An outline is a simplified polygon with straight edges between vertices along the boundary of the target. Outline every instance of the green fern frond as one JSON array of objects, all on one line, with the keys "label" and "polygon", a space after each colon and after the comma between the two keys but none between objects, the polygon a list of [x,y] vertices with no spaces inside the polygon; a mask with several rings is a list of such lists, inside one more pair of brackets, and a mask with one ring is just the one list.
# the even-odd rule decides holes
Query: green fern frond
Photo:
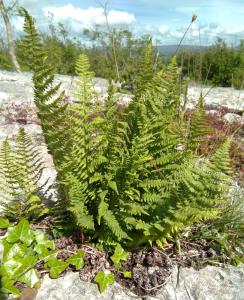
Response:
[{"label": "green fern frond", "polygon": [[28,63],[30,68],[33,72],[34,94],[34,99],[37,109],[38,116],[41,122],[41,126],[43,130],[43,134],[49,150],[53,157],[55,166],[60,169],[64,156],[69,146],[67,137],[68,135],[67,124],[65,124],[66,117],[65,114],[67,104],[63,104],[64,92],[59,93],[60,84],[54,85],[54,67],[49,65],[46,60],[47,54],[46,54],[39,35],[35,27],[35,23],[33,19],[24,8],[20,8],[20,13],[25,17],[24,26],[25,35],[23,39],[22,46],[25,50],[28,58]]},{"label": "green fern frond", "polygon": [[3,209],[3,213],[11,219],[17,219],[24,217],[35,220],[48,212],[43,203],[47,189],[46,184],[43,186],[40,182],[44,168],[44,164],[39,153],[32,143],[30,139],[22,128],[21,128],[15,140],[15,145],[11,148],[7,139],[2,143],[2,147],[0,151],[0,205]]},{"label": "green fern frond", "polygon": [[199,145],[203,143],[205,137],[212,132],[212,130],[208,124],[207,120],[207,116],[205,110],[204,111],[203,98],[201,94],[197,105],[191,116],[189,126],[187,140],[187,148],[192,150],[193,152],[197,149]]}]

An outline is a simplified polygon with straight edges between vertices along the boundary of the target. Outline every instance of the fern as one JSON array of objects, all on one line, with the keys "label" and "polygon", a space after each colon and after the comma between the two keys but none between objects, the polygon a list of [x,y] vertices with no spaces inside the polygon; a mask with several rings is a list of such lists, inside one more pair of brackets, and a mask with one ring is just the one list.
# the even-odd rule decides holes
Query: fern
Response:
[{"label": "fern", "polygon": [[[132,246],[157,240],[159,242],[176,235],[185,227],[193,223],[217,218],[218,214],[226,200],[231,178],[228,153],[230,141],[228,140],[210,157],[201,162],[195,150],[208,132],[204,117],[204,111],[201,98],[196,110],[193,114],[189,125],[185,120],[181,105],[182,82],[179,77],[175,56],[164,70],[156,73],[153,64],[153,48],[150,40],[138,70],[136,95],[122,113],[117,111],[117,98],[110,87],[109,96],[103,102],[99,100],[93,88],[92,75],[87,57],[83,54],[78,58],[76,66],[77,80],[75,81],[74,94],[77,102],[66,109],[61,100],[63,94],[52,100],[59,86],[52,87],[53,74],[46,65],[45,58],[31,18],[25,11],[27,31],[35,49],[31,54],[35,63],[33,80],[35,88],[35,100],[48,148],[53,155],[58,174],[57,180],[62,189],[61,204],[60,208],[71,214],[73,220],[78,228],[87,232],[91,239],[108,244],[118,243]],[[8,156],[7,146],[3,153]],[[180,149],[179,145],[185,146]]]},{"label": "fern", "polygon": [[172,225],[175,230],[183,229],[184,227],[193,223],[216,218],[222,205],[228,200],[228,195],[231,185],[230,175],[231,173],[229,156],[230,140],[227,140],[216,152],[210,159],[204,161],[196,166],[196,162],[187,168],[183,177],[184,179],[175,195],[176,200],[175,203],[175,208],[171,207],[169,211],[172,215],[167,221],[168,224]]},{"label": "fern", "polygon": [[20,129],[15,141],[14,147],[10,147],[8,140],[6,140],[2,143],[2,147],[0,153],[0,170],[1,168],[0,177],[0,205],[3,209],[3,213],[8,217],[12,219],[17,219],[24,217],[31,219],[37,219],[48,212],[43,204],[43,200],[47,191],[46,187],[47,183],[41,185],[40,180],[42,176],[44,165],[37,150],[32,144],[30,138],[25,134],[24,129]]},{"label": "fern", "polygon": [[[183,151],[177,151],[177,146],[184,143],[184,131],[187,125],[182,129],[182,121],[180,117],[180,91],[177,68],[174,59],[164,73],[156,74],[149,84],[147,90],[136,96],[123,115],[118,116],[115,109],[113,97],[108,99],[104,108],[98,105],[91,89],[91,77],[87,82],[80,76],[79,88],[80,92],[78,108],[73,130],[75,143],[73,147],[70,163],[74,165],[70,176],[75,176],[76,184],[68,182],[67,186],[72,190],[76,187],[77,195],[69,200],[73,212],[77,219],[81,218],[80,226],[87,228],[83,221],[87,216],[94,226],[97,230],[93,235],[102,241],[111,243],[113,239],[131,244],[135,244],[159,239],[163,237],[172,236],[189,224],[216,217],[218,210],[218,205],[227,190],[219,188],[226,178],[227,182],[230,175],[223,175],[224,168],[228,163],[228,146],[223,146],[209,161],[198,167],[195,166],[197,159],[188,147]],[[79,65],[87,66],[87,62],[83,63],[84,57],[77,61]],[[82,74],[89,72],[83,69]]]}]

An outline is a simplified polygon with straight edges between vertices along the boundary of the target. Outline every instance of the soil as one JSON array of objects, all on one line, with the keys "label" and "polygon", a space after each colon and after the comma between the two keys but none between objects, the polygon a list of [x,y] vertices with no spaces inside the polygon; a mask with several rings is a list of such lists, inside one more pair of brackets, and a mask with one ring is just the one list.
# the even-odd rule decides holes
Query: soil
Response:
[{"label": "soil", "polygon": [[150,248],[152,249],[147,249],[140,251],[137,253],[130,253],[127,261],[123,265],[123,270],[131,272],[133,278],[125,278],[123,272],[116,272],[115,275],[116,281],[118,282],[128,290],[140,296],[152,295],[152,296],[156,295],[158,290],[164,285],[166,284],[172,272],[172,262],[169,257],[164,253],[155,247]]}]

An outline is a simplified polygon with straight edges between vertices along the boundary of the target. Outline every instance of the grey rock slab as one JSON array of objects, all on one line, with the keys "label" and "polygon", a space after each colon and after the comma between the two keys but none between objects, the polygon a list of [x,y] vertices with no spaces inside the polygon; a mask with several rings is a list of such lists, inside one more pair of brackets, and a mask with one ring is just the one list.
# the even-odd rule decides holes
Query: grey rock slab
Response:
[{"label": "grey rock slab", "polygon": [[223,118],[223,119],[229,123],[233,123],[238,122],[238,123],[242,121],[244,121],[244,120],[240,115],[233,113],[228,113],[224,115]]},{"label": "grey rock slab", "polygon": [[[33,101],[33,84],[31,80],[33,74],[29,73],[18,73],[0,70],[0,105],[3,104],[19,101],[24,102],[28,102]],[[65,90],[66,94],[72,99],[72,91],[75,80],[75,76],[57,75],[56,74],[54,83],[58,83],[61,82],[61,86],[60,91]],[[98,78],[94,78],[95,91],[102,94],[106,92],[108,87],[108,81],[104,79]]]},{"label": "grey rock slab", "polygon": [[[198,271],[192,268],[180,268],[178,276],[177,277],[178,270],[175,268],[170,280],[157,296],[156,299],[179,300],[228,300],[240,300],[244,299],[244,267],[240,268],[229,266],[224,268],[208,266]],[[153,297],[147,297],[147,300],[153,300]]]},{"label": "grey rock slab", "polygon": [[215,109],[221,106],[224,106],[231,110],[240,112],[244,110],[244,90],[237,90],[233,88],[219,87],[213,87],[215,88],[209,87],[189,86],[188,91],[187,98],[188,100],[187,105],[190,109],[195,106],[202,92],[204,99],[205,105],[207,109]]},{"label": "grey rock slab", "polygon": [[26,133],[37,143],[43,142],[42,131],[40,126],[36,124],[31,124],[21,125],[17,123],[12,123],[10,124],[3,124],[5,125],[0,124],[0,142],[6,138],[8,137],[10,140],[14,138],[14,137],[18,132],[21,127],[23,127],[24,128]]},{"label": "grey rock slab", "polygon": [[226,300],[240,300],[244,299],[244,267],[236,268],[238,267],[228,266],[224,268],[208,266],[198,271],[192,268],[181,268],[179,269],[175,266],[172,274],[165,286],[158,292],[157,296],[153,297],[148,296],[142,298],[136,296],[116,283],[115,285],[108,287],[104,293],[100,294],[97,285],[80,280],[78,273],[68,273],[62,277],[54,280],[51,279],[47,276],[45,276],[37,295],[36,300],[106,300],[129,300],[138,299],[153,300],[157,299],[162,300]]},{"label": "grey rock slab", "polygon": [[132,297],[124,292],[123,288],[116,284],[107,288],[101,295],[96,284],[86,282],[80,280],[78,273],[67,273],[65,276],[54,280],[51,279],[47,276],[45,276],[41,287],[38,292],[35,300],[97,300],[129,300],[134,299],[135,295]]},{"label": "grey rock slab", "polygon": [[[201,93],[203,94],[206,106],[216,108],[220,106],[225,106],[234,111],[243,111],[244,107],[244,90],[237,90],[232,88],[216,87],[213,88],[209,87],[202,87],[190,85],[188,89],[188,107],[193,107],[197,102]],[[28,102],[33,101],[33,86],[31,80],[31,73],[19,73],[0,70],[0,105],[3,103],[8,103],[17,101]],[[57,75],[55,77],[55,83],[61,82],[61,89],[65,90],[69,100],[73,100],[72,91],[73,85],[75,81],[75,76]],[[106,79],[98,78],[94,78],[94,88],[101,96],[107,93],[108,86],[108,82]],[[118,101],[127,104],[130,100],[132,95],[125,95]]]}]

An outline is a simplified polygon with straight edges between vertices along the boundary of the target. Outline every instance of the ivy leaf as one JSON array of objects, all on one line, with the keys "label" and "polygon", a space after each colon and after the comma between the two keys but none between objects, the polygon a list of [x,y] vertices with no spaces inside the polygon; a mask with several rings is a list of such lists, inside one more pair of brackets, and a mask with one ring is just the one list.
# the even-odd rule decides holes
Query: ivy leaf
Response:
[{"label": "ivy leaf", "polygon": [[80,270],[84,265],[84,261],[83,259],[84,255],[84,251],[82,250],[79,251],[74,255],[68,258],[68,260],[66,262],[72,265],[77,269],[75,270]]},{"label": "ivy leaf", "polygon": [[121,246],[121,245],[118,244],[115,249],[115,251],[112,257],[111,256],[111,260],[112,260],[114,264],[117,269],[120,268],[121,264],[120,261],[123,260],[123,261],[127,260],[128,256],[129,253],[125,251],[124,250]]},{"label": "ivy leaf", "polygon": [[107,286],[107,285],[112,284],[114,284],[114,275],[112,273],[106,274],[103,272],[97,272],[99,273],[95,276],[94,281],[95,282],[99,285],[99,287],[100,293],[104,292]]},{"label": "ivy leaf", "polygon": [[14,243],[20,240],[28,246],[29,245],[33,242],[34,238],[34,234],[33,233],[31,229],[30,231],[30,226],[28,220],[24,219],[21,219],[17,226],[13,227],[8,229],[8,233],[7,240],[9,243]]},{"label": "ivy leaf", "polygon": [[22,257],[26,256],[27,248],[28,247],[24,244],[20,243],[8,243],[7,239],[3,239],[2,243],[3,245],[4,250],[3,251],[3,262],[7,262],[5,261],[12,259],[14,256],[19,255],[17,256]]},{"label": "ivy leaf", "polygon": [[35,240],[36,240],[38,244],[42,244],[45,243],[46,239],[46,237],[43,231],[39,230],[35,230],[34,232]]},{"label": "ivy leaf", "polygon": [[39,283],[39,279],[37,273],[38,272],[34,269],[31,269],[20,277],[18,278],[18,282],[19,281],[26,284],[30,287],[32,288],[36,286],[37,283]]},{"label": "ivy leaf", "polygon": [[9,219],[1,218],[0,219],[0,228],[4,229],[9,227],[10,225],[9,221],[7,220]]},{"label": "ivy leaf", "polygon": [[3,292],[7,294],[12,294],[15,298],[20,296],[21,294],[19,290],[14,286],[14,281],[13,281],[8,277],[3,277],[1,278],[2,292]]},{"label": "ivy leaf", "polygon": [[7,261],[3,264],[1,264],[1,272],[0,272],[2,276],[5,276],[11,278],[15,275],[14,274],[16,271],[21,265],[22,264],[14,259],[11,259]]},{"label": "ivy leaf", "polygon": [[52,258],[46,263],[46,267],[49,267],[50,269],[50,277],[53,279],[59,278],[57,277],[67,268],[69,264],[66,262],[59,261],[57,258]]},{"label": "ivy leaf", "polygon": [[23,258],[19,257],[15,257],[15,259],[19,264],[18,268],[15,269],[14,275],[16,278],[23,275],[27,272],[34,267],[35,267],[37,261],[37,257],[33,256],[27,256]]},{"label": "ivy leaf", "polygon": [[52,250],[55,250],[55,242],[52,240],[47,239],[44,233],[40,230],[35,230],[34,232],[35,238],[37,242],[38,245],[45,245],[45,248],[48,248]]},{"label": "ivy leaf", "polygon": [[36,245],[36,247],[34,248],[37,253],[38,253],[38,257],[40,260],[47,261],[48,259],[55,258],[56,254],[57,254],[57,250],[48,250],[45,246],[45,245],[40,244],[42,245]]}]

